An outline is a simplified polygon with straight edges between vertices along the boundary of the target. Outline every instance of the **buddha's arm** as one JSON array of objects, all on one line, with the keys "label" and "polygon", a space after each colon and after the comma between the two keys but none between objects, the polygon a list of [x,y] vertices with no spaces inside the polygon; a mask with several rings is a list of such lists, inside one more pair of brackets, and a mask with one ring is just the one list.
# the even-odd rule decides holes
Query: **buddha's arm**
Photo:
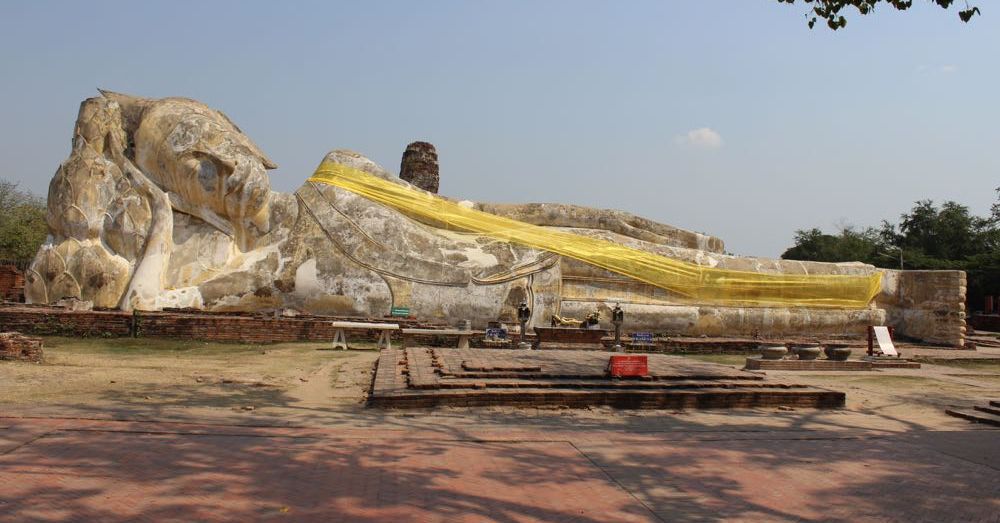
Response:
[{"label": "buddha's arm", "polygon": [[618,210],[598,209],[575,205],[547,203],[509,204],[475,203],[475,208],[482,211],[542,226],[605,230],[640,240],[662,245],[688,248],[720,253],[724,251],[724,245],[721,239],[681,229]]}]

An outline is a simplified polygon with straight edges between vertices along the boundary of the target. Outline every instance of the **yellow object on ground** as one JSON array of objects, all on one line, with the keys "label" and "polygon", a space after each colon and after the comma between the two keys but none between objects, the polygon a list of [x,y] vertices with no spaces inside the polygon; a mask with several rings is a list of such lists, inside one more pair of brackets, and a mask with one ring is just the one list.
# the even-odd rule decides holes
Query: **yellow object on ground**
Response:
[{"label": "yellow object on ground", "polygon": [[427,192],[395,183],[341,164],[324,161],[308,181],[339,187],[412,216],[434,221],[451,230],[476,233],[502,240],[556,253],[662,288],[677,295],[678,301],[734,306],[813,307],[866,309],[881,287],[881,272],[868,275],[826,275],[772,274],[704,267],[603,240],[534,225],[468,208]]}]

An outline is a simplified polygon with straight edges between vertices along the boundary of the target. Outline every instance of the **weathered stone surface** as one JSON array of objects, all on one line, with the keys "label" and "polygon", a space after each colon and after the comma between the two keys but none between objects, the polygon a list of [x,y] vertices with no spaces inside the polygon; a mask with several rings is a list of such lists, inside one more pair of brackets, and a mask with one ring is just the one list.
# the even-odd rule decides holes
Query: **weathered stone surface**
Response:
[{"label": "weathered stone surface", "polygon": [[435,147],[427,142],[417,141],[409,144],[403,154],[401,162],[399,178],[421,189],[434,193],[438,193],[440,179],[438,157]]},{"label": "weathered stone surface", "polygon": [[896,334],[933,343],[964,348],[966,331],[966,274],[962,271],[902,271],[888,270],[883,277],[883,289],[876,301],[887,310],[887,323],[894,326]]},{"label": "weathered stone surface", "polygon": [[[188,307],[219,311],[269,311],[292,309],[312,314],[382,316],[393,306],[409,307],[416,317],[451,323],[468,319],[478,329],[495,320],[513,322],[518,304],[526,300],[533,311],[531,326],[544,325],[553,314],[582,317],[598,308],[607,319],[610,305],[620,300],[626,309],[625,329],[671,334],[862,334],[866,325],[891,321],[912,336],[954,342],[956,329],[964,329],[964,316],[955,313],[958,279],[941,279],[939,306],[900,295],[899,278],[889,278],[890,284],[869,309],[848,311],[799,308],[744,308],[692,303],[663,289],[547,252],[476,235],[452,232],[430,218],[413,217],[334,186],[306,182],[293,195],[271,192],[266,170],[275,166],[224,114],[184,98],[146,99],[104,92],[82,103],[69,158],[60,166],[49,188],[50,241],[43,246],[26,275],[26,298],[31,303],[55,303],[67,297],[125,310]],[[829,264],[726,256],[721,240],[618,211],[559,204],[491,204],[463,202],[471,207],[535,224],[599,238],[700,265],[765,273],[814,274],[871,274],[876,268],[859,263]],[[437,191],[437,180],[429,182],[434,148],[416,144],[401,169],[415,185]],[[358,153],[336,149],[325,157],[399,184],[411,185]]]},{"label": "weathered stone surface", "polygon": [[558,227],[607,232],[657,245],[686,248],[711,253],[724,253],[724,242],[718,238],[685,230],[659,223],[622,211],[606,209],[597,209],[574,205],[553,203],[507,204],[475,203],[474,208],[486,212],[542,226]]}]

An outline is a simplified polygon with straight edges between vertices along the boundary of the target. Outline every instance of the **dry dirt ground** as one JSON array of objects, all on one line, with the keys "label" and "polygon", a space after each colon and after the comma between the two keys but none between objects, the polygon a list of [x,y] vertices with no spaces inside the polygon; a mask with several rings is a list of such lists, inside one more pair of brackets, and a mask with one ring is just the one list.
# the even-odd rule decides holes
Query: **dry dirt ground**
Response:
[{"label": "dry dirt ground", "polygon": [[[1000,363],[980,362],[926,365],[921,369],[847,373],[767,372],[803,383],[846,391],[846,409],[772,409],[693,411],[582,409],[449,408],[429,410],[383,410],[364,407],[377,355],[370,345],[347,351],[326,350],[327,344],[236,345],[148,339],[75,339],[46,337],[43,364],[0,362],[0,510],[0,521],[250,521],[275,518],[290,521],[863,521],[1000,521],[1000,431],[944,415],[944,409],[1000,399]],[[743,356],[701,356],[708,361],[740,367]]]},{"label": "dry dirt ground", "polygon": [[[202,418],[274,425],[319,425],[364,423],[386,418],[461,419],[463,423],[503,424],[507,420],[534,420],[544,425],[556,420],[582,419],[665,427],[675,421],[702,420],[714,427],[739,426],[748,419],[778,427],[819,428],[871,428],[886,430],[969,428],[967,423],[943,414],[946,407],[979,405],[988,399],[1000,399],[1000,362],[925,364],[921,370],[888,370],[869,372],[768,372],[774,376],[791,377],[797,382],[846,391],[847,409],[828,411],[775,411],[771,409],[732,411],[621,411],[605,408],[579,410],[490,408],[383,411],[364,408],[377,355],[372,346],[361,344],[361,350],[328,350],[324,343],[247,345],[152,339],[79,339],[46,337],[44,364],[0,362],[0,413],[69,414],[82,417],[145,419],[179,419]],[[743,356],[709,355],[690,357],[740,367]]]},{"label": "dry dirt ground", "polygon": [[42,364],[12,363],[0,364],[0,408],[48,407],[52,406],[100,412],[121,409],[146,413],[191,411],[204,414],[216,411],[235,411],[254,413],[259,409],[277,411],[313,405],[338,406],[359,406],[365,398],[376,358],[375,350],[327,350],[328,343],[295,343],[271,345],[246,345],[151,339],[81,339],[46,337],[44,344],[45,358]]}]

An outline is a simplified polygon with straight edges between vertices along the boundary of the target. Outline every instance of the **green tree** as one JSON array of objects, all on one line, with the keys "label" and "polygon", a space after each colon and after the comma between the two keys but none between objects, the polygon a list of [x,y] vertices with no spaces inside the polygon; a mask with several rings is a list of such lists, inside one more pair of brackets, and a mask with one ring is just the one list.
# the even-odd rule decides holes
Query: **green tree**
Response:
[{"label": "green tree", "polygon": [[836,235],[825,234],[821,230],[816,228],[796,231],[795,240],[795,245],[784,252],[781,258],[788,259],[830,262],[855,261],[863,261],[871,263],[879,256],[880,246],[880,238],[878,232],[870,228],[858,231],[851,227],[845,227]]},{"label": "green tree", "polygon": [[816,228],[796,231],[795,244],[781,255],[785,259],[832,262],[860,261],[884,268],[900,268],[900,257],[904,269],[942,270],[947,269],[965,270],[967,274],[969,300],[974,308],[980,306],[983,295],[1000,295],[1000,188],[997,188],[998,201],[993,205],[989,216],[977,217],[965,206],[949,200],[938,207],[930,200],[917,201],[909,213],[902,214],[899,225],[884,221],[878,229],[870,228],[859,230],[849,227],[843,228],[838,235],[826,234]]},{"label": "green tree", "polygon": [[0,259],[10,259],[21,260],[33,258],[47,236],[46,209],[44,201],[40,198],[27,192],[18,190],[16,183],[0,179]]},{"label": "green tree", "polygon": [[971,215],[967,207],[952,201],[945,202],[939,209],[929,200],[918,201],[910,213],[902,215],[902,219],[899,227],[901,232],[898,241],[899,246],[919,253],[930,258],[949,261],[964,260],[972,256],[983,253],[987,250],[988,220]]},{"label": "green tree", "polygon": [[[904,11],[912,7],[913,0],[803,0],[804,4],[812,5],[807,14],[807,24],[811,30],[818,20],[823,20],[830,29],[835,30],[845,27],[848,19],[843,15],[848,7],[852,8],[860,15],[867,15],[873,12],[880,5],[888,6],[900,11]],[[979,8],[974,6],[970,7],[966,1],[964,9],[959,9],[958,14],[960,20],[967,23],[971,20],[974,15],[980,14]],[[956,0],[928,0],[940,7],[946,9],[950,8]],[[795,0],[778,0],[779,3],[795,4]]]},{"label": "green tree", "polygon": [[992,216],[991,218],[994,224],[1000,224],[1000,186],[994,190],[998,195],[998,202],[992,205]]},{"label": "green tree", "polygon": [[984,252],[972,256],[966,268],[969,286],[970,303],[976,308],[982,301],[982,297],[988,295],[1000,296],[1000,186],[996,190],[998,196],[997,203],[993,204],[990,216],[979,223],[981,237],[984,244]]}]

